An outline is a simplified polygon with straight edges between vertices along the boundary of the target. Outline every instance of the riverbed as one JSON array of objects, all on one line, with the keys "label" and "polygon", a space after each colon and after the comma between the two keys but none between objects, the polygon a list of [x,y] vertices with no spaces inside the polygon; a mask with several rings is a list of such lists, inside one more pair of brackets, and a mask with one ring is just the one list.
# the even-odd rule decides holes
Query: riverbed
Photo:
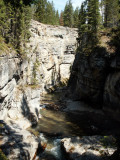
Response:
[{"label": "riverbed", "polygon": [[66,137],[77,137],[97,135],[113,135],[118,134],[120,133],[118,128],[119,124],[115,121],[111,120],[109,116],[105,116],[103,112],[100,110],[93,109],[93,106],[89,106],[83,102],[77,101],[66,100],[62,100],[61,95],[61,93],[56,93],[52,94],[48,94],[42,97],[41,106],[42,109],[40,111],[41,117],[36,127],[30,129],[31,132],[35,134],[40,138],[42,146],[44,147],[44,151],[40,152],[38,156],[41,160],[66,160],[66,159],[61,149],[61,140]]}]

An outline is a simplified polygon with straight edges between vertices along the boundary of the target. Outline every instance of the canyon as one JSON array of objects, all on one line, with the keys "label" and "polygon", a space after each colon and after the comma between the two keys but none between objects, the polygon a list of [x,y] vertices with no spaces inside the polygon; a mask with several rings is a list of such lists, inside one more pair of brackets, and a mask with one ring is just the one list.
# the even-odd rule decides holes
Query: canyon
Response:
[{"label": "canyon", "polygon": [[[18,159],[36,160],[35,159],[36,152],[41,148],[41,140],[27,129],[36,126],[42,117],[40,113],[42,101],[42,96],[46,94],[55,92],[57,88],[62,89],[68,84],[68,91],[66,91],[66,97],[72,97],[74,101],[84,101],[88,103],[86,105],[80,102],[80,106],[76,103],[65,110],[69,110],[71,115],[75,111],[79,112],[79,108],[84,107],[88,108],[88,111],[92,111],[88,117],[91,117],[99,110],[113,116],[117,120],[119,120],[120,109],[119,90],[120,71],[119,70],[119,58],[115,55],[110,54],[103,48],[96,49],[90,56],[86,55],[77,51],[78,44],[76,39],[78,36],[77,29],[73,28],[58,26],[46,25],[33,20],[31,20],[30,30],[31,36],[25,47],[25,52],[21,56],[12,49],[8,53],[0,52],[0,59],[0,115],[1,119],[0,122],[2,135],[0,144],[3,151],[9,160]],[[95,152],[96,156],[100,156],[102,151],[111,155],[116,151],[116,147],[105,149],[101,146],[99,151],[91,151],[90,147],[96,148],[96,141],[105,138],[103,137],[96,137],[92,136],[84,137],[77,142],[83,144],[83,149],[79,148],[76,144],[76,138],[67,138],[62,140],[62,144],[65,152],[71,149],[72,155],[68,156],[72,159],[77,159],[77,157],[75,153],[79,150],[84,151],[77,153],[87,155],[87,152]],[[95,139],[95,144],[88,145],[86,150],[86,144],[84,147],[84,142],[87,143],[86,140],[91,141]],[[104,118],[103,113],[99,113],[99,120],[102,116],[101,124],[104,124]],[[96,133],[100,131],[93,126],[92,127],[92,131],[97,130]],[[75,146],[70,142],[75,141]],[[105,127],[107,126],[106,118],[105,120]],[[69,107],[69,102],[66,103]],[[91,103],[90,107],[87,106]],[[95,121],[94,117],[92,121]],[[114,138],[111,138],[114,142]],[[101,145],[100,141],[98,145]]]},{"label": "canyon", "polygon": [[[31,36],[28,43],[26,44],[25,51],[24,55],[20,56],[13,50],[11,48],[8,54],[1,51],[0,58],[0,82],[1,80],[0,89],[0,113],[2,129],[4,132],[6,129],[6,134],[2,138],[2,142],[3,150],[9,159],[20,159],[20,156],[27,157],[27,159],[32,159],[35,154],[39,144],[39,140],[33,135],[28,131],[26,129],[31,126],[35,125],[40,117],[39,110],[40,112],[41,95],[55,90],[55,88],[61,84],[66,85],[70,75],[70,69],[74,60],[75,55],[75,51],[77,47],[76,39],[77,37],[77,29],[73,29],[66,27],[59,26],[45,25],[31,19],[31,23],[30,30]],[[7,150],[5,149],[7,145]],[[10,143],[10,145],[7,144]]]}]

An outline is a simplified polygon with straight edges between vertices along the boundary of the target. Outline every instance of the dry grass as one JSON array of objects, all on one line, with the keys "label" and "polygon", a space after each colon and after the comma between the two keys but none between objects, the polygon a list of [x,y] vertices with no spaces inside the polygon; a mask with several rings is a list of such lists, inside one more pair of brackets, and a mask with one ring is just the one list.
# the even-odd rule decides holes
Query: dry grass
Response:
[{"label": "dry grass", "polygon": [[14,53],[17,53],[12,45],[13,44],[7,43],[9,44],[6,43],[4,38],[0,36],[0,55],[4,54],[8,54],[11,53],[11,50],[14,50]]},{"label": "dry grass", "polygon": [[8,53],[9,53],[10,49],[10,46],[5,43],[4,39],[0,36],[0,54],[5,53],[3,52]]},{"label": "dry grass", "polygon": [[106,51],[111,54],[115,53],[115,48],[113,46],[109,45],[109,44],[111,40],[110,35],[109,37],[106,33],[102,32],[100,36],[100,42],[99,46],[102,47],[106,48]]}]

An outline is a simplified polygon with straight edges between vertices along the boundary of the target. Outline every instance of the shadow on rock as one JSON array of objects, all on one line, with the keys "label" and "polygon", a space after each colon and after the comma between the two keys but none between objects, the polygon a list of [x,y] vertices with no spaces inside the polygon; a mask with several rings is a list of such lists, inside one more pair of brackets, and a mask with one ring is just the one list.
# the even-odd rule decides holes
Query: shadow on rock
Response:
[{"label": "shadow on rock", "polygon": [[0,120],[1,127],[0,128],[0,133],[1,137],[0,142],[0,147],[5,155],[11,159],[17,159],[26,160],[30,160],[30,155],[27,149],[25,149],[31,145],[27,143],[24,143],[23,140],[23,136],[18,134],[18,133],[14,131],[16,130],[11,129],[11,127],[7,125],[4,121]]},{"label": "shadow on rock", "polygon": [[[23,97],[23,98],[21,106],[23,116],[25,117],[31,122],[32,126],[35,126],[37,123],[37,119],[34,114],[30,111],[30,106],[29,108],[27,100],[24,94]],[[35,111],[37,115],[39,114],[38,111],[37,107]]]}]

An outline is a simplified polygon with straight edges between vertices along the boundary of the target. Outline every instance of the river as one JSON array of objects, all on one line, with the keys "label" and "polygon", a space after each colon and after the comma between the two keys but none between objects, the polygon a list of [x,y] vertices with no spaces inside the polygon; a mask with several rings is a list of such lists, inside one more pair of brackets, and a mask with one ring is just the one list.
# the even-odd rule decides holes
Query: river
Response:
[{"label": "river", "polygon": [[[30,128],[30,131],[37,135],[40,138],[42,146],[44,146],[45,150],[38,155],[39,159],[42,160],[67,160],[62,152],[60,143],[62,138],[67,137],[72,137],[90,135],[110,135],[118,131],[118,124],[104,115],[104,113],[99,110],[95,110],[88,106],[82,102],[74,102],[70,101],[70,102],[66,104],[66,108],[65,106],[61,99],[61,93],[55,93],[53,94],[48,94],[43,96],[41,103],[41,107],[42,109],[40,111],[41,117],[39,121],[37,126],[33,128]],[[68,105],[68,109],[66,110],[67,105]]]}]

